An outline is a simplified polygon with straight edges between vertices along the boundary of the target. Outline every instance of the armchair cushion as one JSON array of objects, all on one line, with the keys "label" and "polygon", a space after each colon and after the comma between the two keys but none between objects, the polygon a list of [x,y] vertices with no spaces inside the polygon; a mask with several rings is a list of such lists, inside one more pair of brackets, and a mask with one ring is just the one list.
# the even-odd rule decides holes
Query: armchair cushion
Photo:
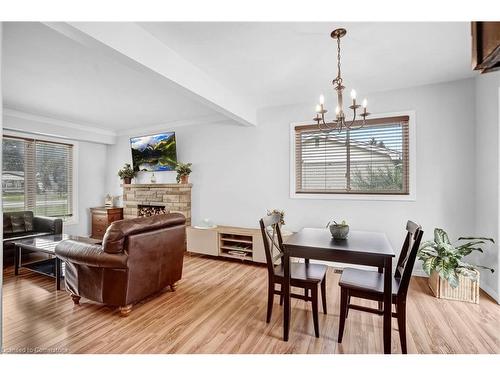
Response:
[{"label": "armchair cushion", "polygon": [[102,246],[98,245],[93,245],[72,240],[66,240],[59,243],[55,248],[55,252],[58,257],[64,261],[93,267],[108,268],[127,268],[127,255],[123,253],[119,254],[111,254],[104,252]]}]

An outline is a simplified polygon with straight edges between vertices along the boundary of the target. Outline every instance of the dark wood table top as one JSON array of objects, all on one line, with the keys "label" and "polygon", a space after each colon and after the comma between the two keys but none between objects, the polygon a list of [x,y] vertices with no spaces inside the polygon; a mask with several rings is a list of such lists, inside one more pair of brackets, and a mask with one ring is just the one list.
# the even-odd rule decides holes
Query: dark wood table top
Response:
[{"label": "dark wood table top", "polygon": [[83,237],[65,234],[59,234],[55,235],[48,235],[36,237],[22,239],[12,240],[15,246],[21,247],[28,250],[32,250],[52,254],[54,254],[56,245],[62,241],[67,240],[74,240],[79,242],[83,242],[91,244],[101,244],[103,240],[99,240],[86,237]]},{"label": "dark wood table top", "polygon": [[313,228],[304,228],[290,236],[286,237],[283,244],[286,249],[302,247],[319,249],[328,251],[329,250],[352,252],[356,252],[366,254],[389,256],[394,257],[395,253],[386,236],[385,233],[360,231],[350,231],[347,239],[343,240],[334,240],[331,235],[329,229]]}]

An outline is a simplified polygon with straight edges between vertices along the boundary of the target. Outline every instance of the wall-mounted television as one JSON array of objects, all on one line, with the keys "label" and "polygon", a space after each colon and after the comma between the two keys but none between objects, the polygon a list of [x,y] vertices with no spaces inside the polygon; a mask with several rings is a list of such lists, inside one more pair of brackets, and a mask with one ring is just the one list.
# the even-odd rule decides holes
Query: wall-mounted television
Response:
[{"label": "wall-mounted television", "polygon": [[130,138],[133,166],[135,170],[144,171],[174,171],[177,161],[175,132],[167,132],[153,135]]}]

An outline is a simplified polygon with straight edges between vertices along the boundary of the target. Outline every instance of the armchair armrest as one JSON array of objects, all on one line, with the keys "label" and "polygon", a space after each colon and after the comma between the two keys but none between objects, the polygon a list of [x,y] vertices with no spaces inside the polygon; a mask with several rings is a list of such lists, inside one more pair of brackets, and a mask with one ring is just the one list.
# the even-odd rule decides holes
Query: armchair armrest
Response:
[{"label": "armchair armrest", "polygon": [[61,242],[56,246],[55,251],[56,254],[61,260],[69,262],[93,267],[108,268],[127,268],[127,255],[123,253],[114,254],[110,254],[103,251],[102,246],[89,244],[72,240],[66,240]]},{"label": "armchair armrest", "polygon": [[35,231],[42,232],[49,232],[55,234],[61,234],[63,225],[62,219],[58,218],[45,217],[39,216],[35,216],[33,219],[33,227]]}]

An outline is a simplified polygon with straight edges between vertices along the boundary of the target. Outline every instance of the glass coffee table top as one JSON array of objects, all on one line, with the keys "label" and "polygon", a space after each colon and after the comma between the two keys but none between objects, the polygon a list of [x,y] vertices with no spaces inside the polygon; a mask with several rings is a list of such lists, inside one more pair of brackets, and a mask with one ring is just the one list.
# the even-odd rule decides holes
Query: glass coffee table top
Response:
[{"label": "glass coffee table top", "polygon": [[[92,239],[92,238],[76,236],[65,234],[59,234],[55,235],[47,235],[36,237],[13,240],[11,242],[16,246],[15,275],[19,275],[19,268],[25,268],[38,273],[55,278],[56,278],[56,289],[60,289],[60,279],[64,277],[65,270],[65,266],[63,262],[55,256],[55,247],[61,242],[67,240],[72,240],[92,244],[101,244],[103,240]],[[40,260],[22,264],[22,250],[26,250],[50,255],[48,259]]]},{"label": "glass coffee table top", "polygon": [[65,234],[58,234],[56,235],[48,235],[37,237],[14,240],[11,242],[15,244],[14,245],[25,249],[52,254],[54,254],[57,244],[65,240],[74,240],[79,242],[83,242],[91,244],[101,244],[103,240],[99,240],[86,237],[83,237]]}]

